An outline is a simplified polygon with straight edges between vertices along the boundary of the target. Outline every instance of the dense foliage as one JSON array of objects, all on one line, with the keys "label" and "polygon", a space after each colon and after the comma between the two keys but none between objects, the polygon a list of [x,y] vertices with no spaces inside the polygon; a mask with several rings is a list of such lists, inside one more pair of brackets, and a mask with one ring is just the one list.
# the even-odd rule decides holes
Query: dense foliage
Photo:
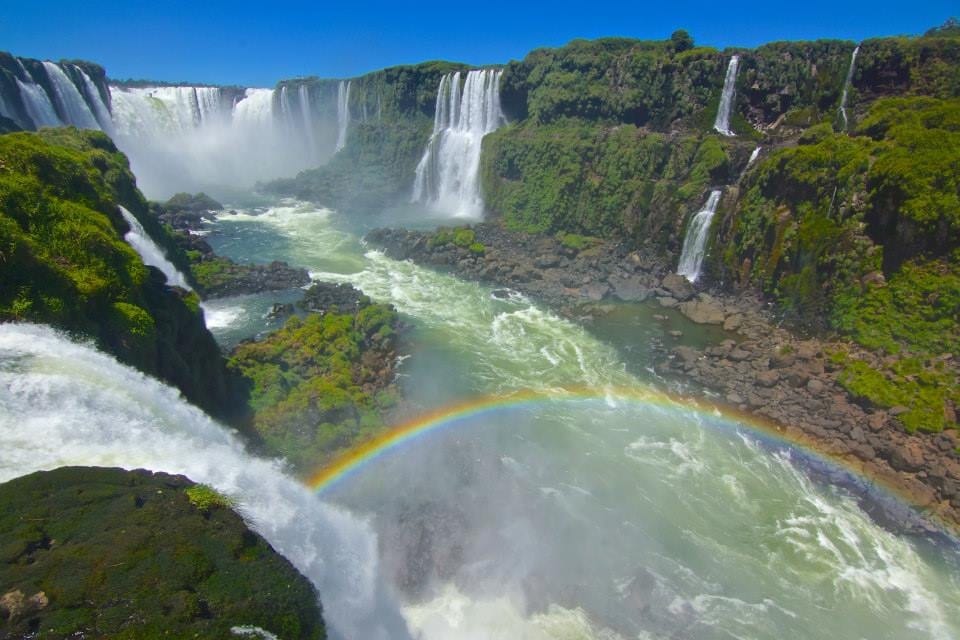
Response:
[{"label": "dense foliage", "polygon": [[38,134],[17,132],[0,137],[0,321],[28,321],[48,324],[92,338],[120,359],[177,386],[193,401],[218,415],[227,414],[228,390],[218,348],[203,323],[195,294],[166,287],[162,273],[144,266],[139,256],[122,238],[128,228],[116,205],[124,204],[156,239],[166,237],[162,228],[149,214],[124,157],[102,133],[69,129],[47,129]]},{"label": "dense foliage", "polygon": [[649,241],[668,246],[677,243],[677,234],[682,228],[685,213],[700,205],[709,186],[730,180],[733,155],[746,162],[746,151],[715,135],[671,135],[646,132],[632,125],[609,127],[577,121],[566,121],[544,126],[507,126],[485,138],[482,162],[482,181],[488,207],[501,215],[509,227],[531,231],[571,232],[603,237],[626,237],[637,243]]},{"label": "dense foliage", "polygon": [[285,327],[256,342],[243,343],[235,349],[229,363],[231,369],[246,380],[249,387],[254,427],[271,453],[285,456],[299,471],[308,472],[318,467],[336,452],[374,434],[383,427],[382,412],[395,402],[394,394],[388,387],[395,355],[393,350],[398,317],[391,307],[363,300],[356,313],[341,313],[337,309],[289,319]]},{"label": "dense foliage", "polygon": [[[96,468],[64,468],[21,477],[0,486],[0,599],[0,637],[144,639],[148,638],[229,638],[232,627],[256,626],[284,639],[322,639],[325,635],[317,594],[310,583],[262,538],[250,530],[217,493],[182,477],[138,471]],[[8,605],[18,611],[2,611]]]}]

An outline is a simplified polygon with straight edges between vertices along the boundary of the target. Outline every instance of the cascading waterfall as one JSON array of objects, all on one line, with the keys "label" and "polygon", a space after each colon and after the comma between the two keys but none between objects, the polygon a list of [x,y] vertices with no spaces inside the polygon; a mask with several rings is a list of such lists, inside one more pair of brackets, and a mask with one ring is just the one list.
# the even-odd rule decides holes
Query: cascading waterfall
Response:
[{"label": "cascading waterfall", "polygon": [[337,115],[338,133],[335,151],[339,151],[345,147],[348,129],[350,121],[350,110],[349,106],[352,81],[340,81],[338,88],[337,103]]},{"label": "cascading waterfall", "polygon": [[320,502],[307,488],[283,473],[281,463],[252,457],[232,433],[183,400],[178,391],[123,365],[89,345],[73,343],[50,328],[33,325],[0,324],[0,442],[0,482],[38,471],[69,465],[118,466],[129,469],[144,468],[187,476],[197,482],[208,484],[234,499],[244,520],[313,583],[320,594],[330,637],[340,640],[359,638],[381,640],[410,638],[406,626],[391,596],[386,592],[378,565],[376,537],[367,525],[343,511]]},{"label": "cascading waterfall", "polygon": [[88,104],[92,106],[93,113],[101,129],[108,132],[112,132],[112,118],[108,106],[104,103],[100,93],[96,85],[90,77],[82,68],[75,66],[75,70],[82,77],[84,84],[84,94]]},{"label": "cascading waterfall", "polygon": [[167,284],[188,290],[192,290],[185,277],[167,258],[164,252],[152,239],[132,213],[123,206],[119,206],[122,215],[130,227],[130,231],[124,235],[124,240],[139,253],[145,265],[156,267],[166,276]]},{"label": "cascading waterfall", "polygon": [[309,90],[305,84],[300,84],[298,91],[300,102],[300,109],[303,129],[306,134],[308,156],[315,161],[315,157],[318,150],[313,125],[313,121],[310,103]]},{"label": "cascading waterfall", "polygon": [[733,55],[730,60],[726,71],[725,78],[720,101],[714,125],[714,129],[725,136],[735,136],[734,132],[730,128],[730,117],[734,103],[736,86],[735,88],[739,62],[739,55]]},{"label": "cascading waterfall", "polygon": [[22,100],[29,116],[33,127],[38,128],[46,126],[58,126],[62,123],[49,97],[41,86],[31,80],[26,82],[17,77],[16,81]]},{"label": "cascading waterfall", "polygon": [[100,129],[98,122],[78,89],[69,77],[57,64],[45,60],[43,64],[54,90],[56,102],[60,105],[64,123],[86,129]]},{"label": "cascading waterfall", "polygon": [[850,63],[843,88],[839,110],[843,120],[845,130],[849,128],[848,116],[846,108],[849,94],[849,90],[851,86],[856,63],[856,59],[860,48],[857,44],[852,53]]},{"label": "cascading waterfall", "polygon": [[758,158],[761,151],[761,147],[757,146],[751,153],[745,168],[749,168]]},{"label": "cascading waterfall", "polygon": [[686,277],[690,282],[694,282],[698,279],[705,254],[709,229],[721,196],[721,190],[712,190],[703,209],[694,216],[688,226],[677,271],[679,275]]},{"label": "cascading waterfall", "polygon": [[500,103],[499,86],[502,70],[472,70],[467,73],[465,81],[461,82],[461,72],[456,72],[442,77],[437,94],[433,132],[416,170],[412,201],[427,204],[434,208],[446,211],[457,217],[476,217],[482,214],[483,202],[479,187],[479,168],[482,138],[505,122]]}]

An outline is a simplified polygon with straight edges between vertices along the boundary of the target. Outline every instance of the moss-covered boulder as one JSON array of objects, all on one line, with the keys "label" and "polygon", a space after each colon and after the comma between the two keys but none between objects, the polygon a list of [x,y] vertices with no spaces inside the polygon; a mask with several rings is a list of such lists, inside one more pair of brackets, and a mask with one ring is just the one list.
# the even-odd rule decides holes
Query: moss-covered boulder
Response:
[{"label": "moss-covered boulder", "polygon": [[222,496],[179,475],[103,468],[69,467],[31,474],[0,485],[0,638],[110,638],[114,639],[169,638],[234,638],[233,628],[257,627],[284,639],[317,639],[325,637],[318,597],[310,582],[243,522]]},{"label": "moss-covered boulder", "polygon": [[378,433],[384,426],[384,413],[396,402],[396,391],[393,387],[393,372],[397,356],[398,314],[388,305],[376,304],[348,285],[318,284],[305,296],[305,305],[314,312],[301,319],[298,315],[290,318],[284,327],[255,342],[241,343],[231,354],[229,369],[245,380],[249,389],[253,426],[271,454],[284,456],[300,471],[311,472],[336,453]]},{"label": "moss-covered boulder", "polygon": [[145,266],[137,253],[123,239],[129,228],[118,208],[119,204],[130,210],[156,242],[166,248],[169,259],[186,271],[188,261],[159,222],[151,214],[124,157],[104,133],[66,128],[0,135],[0,321],[27,321],[47,324],[97,340],[98,346],[130,364],[179,388],[188,399],[217,416],[228,416],[232,397],[219,349],[206,327],[194,293],[166,286],[161,272]]}]

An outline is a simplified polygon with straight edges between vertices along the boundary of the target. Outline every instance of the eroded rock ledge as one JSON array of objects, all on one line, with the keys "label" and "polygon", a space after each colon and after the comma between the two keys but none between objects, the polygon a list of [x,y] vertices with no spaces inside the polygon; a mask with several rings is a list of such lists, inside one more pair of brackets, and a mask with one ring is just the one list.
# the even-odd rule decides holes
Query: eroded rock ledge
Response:
[{"label": "eroded rock ledge", "polygon": [[[366,237],[392,256],[452,271],[461,277],[514,288],[577,320],[589,319],[600,301],[637,302],[653,298],[662,307],[675,308],[695,322],[721,325],[732,337],[703,349],[665,346],[658,350],[657,372],[704,395],[717,396],[731,406],[773,422],[787,437],[804,442],[906,495],[921,511],[956,528],[960,523],[960,439],[955,428],[936,433],[908,433],[898,419],[903,407],[880,408],[852,395],[838,381],[840,370],[835,353],[876,366],[881,357],[846,341],[807,337],[783,327],[757,294],[699,290],[677,274],[660,258],[631,250],[612,242],[576,246],[553,237],[513,233],[493,223],[474,226],[469,235],[446,231],[436,233],[383,229],[374,230]],[[945,366],[957,367],[950,354],[943,356]]]}]

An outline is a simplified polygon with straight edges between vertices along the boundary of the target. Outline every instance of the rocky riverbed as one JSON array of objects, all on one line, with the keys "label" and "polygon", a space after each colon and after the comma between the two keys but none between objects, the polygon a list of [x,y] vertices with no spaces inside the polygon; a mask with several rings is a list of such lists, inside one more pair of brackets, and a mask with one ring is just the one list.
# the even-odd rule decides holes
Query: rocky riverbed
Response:
[{"label": "rocky riverbed", "polygon": [[[923,512],[956,528],[960,523],[960,438],[954,428],[937,433],[908,433],[898,419],[904,407],[879,408],[851,395],[837,380],[842,367],[837,354],[878,367],[882,357],[847,341],[803,334],[797,327],[786,328],[754,291],[732,292],[692,285],[661,258],[609,242],[564,243],[553,237],[513,233],[494,223],[473,226],[470,234],[377,229],[366,237],[392,257],[452,271],[461,277],[509,287],[534,298],[572,319],[587,321],[603,311],[606,301],[638,302],[651,299],[664,308],[674,308],[694,322],[722,327],[730,337],[704,348],[664,345],[655,350],[655,371],[695,394],[704,395],[772,423],[785,437],[808,444],[905,496]],[[957,367],[950,354],[943,356],[944,366]]]}]

